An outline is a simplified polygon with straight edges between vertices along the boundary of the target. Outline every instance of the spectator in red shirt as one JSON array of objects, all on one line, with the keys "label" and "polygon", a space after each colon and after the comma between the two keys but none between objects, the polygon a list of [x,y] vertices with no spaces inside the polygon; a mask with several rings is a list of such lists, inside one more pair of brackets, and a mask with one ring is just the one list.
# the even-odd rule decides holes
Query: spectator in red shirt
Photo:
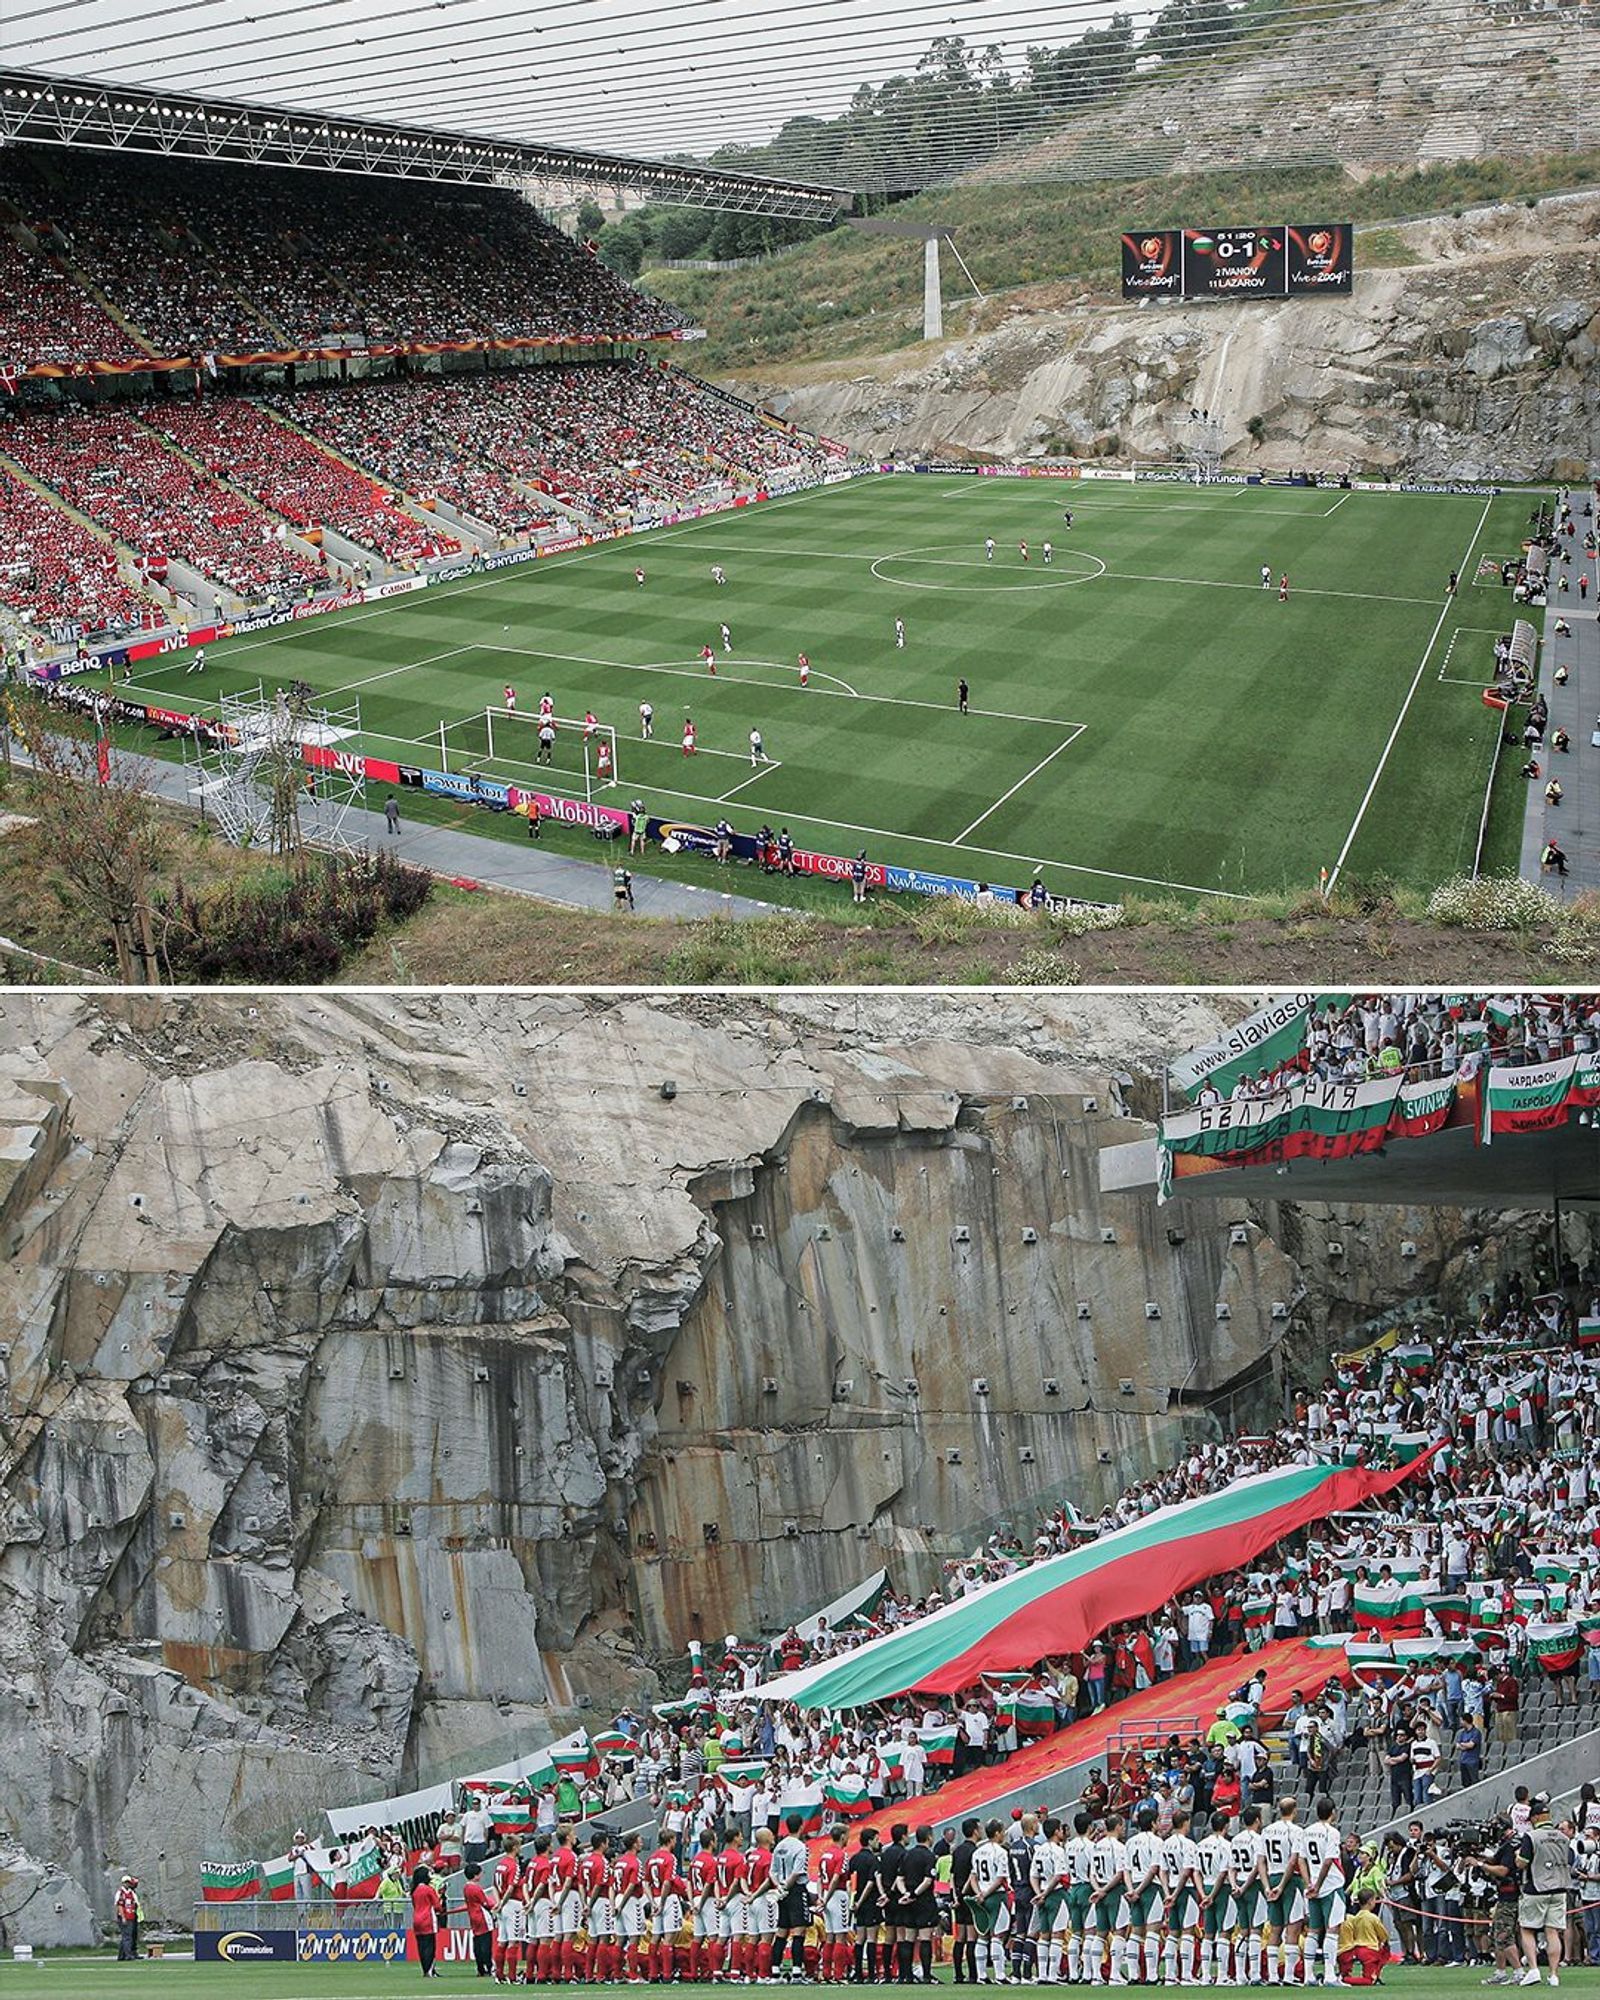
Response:
[{"label": "spectator in red shirt", "polygon": [[1517,1740],[1520,1691],[1518,1679],[1508,1666],[1495,1681],[1491,1701],[1494,1717],[1494,1737],[1498,1743],[1512,1744]]},{"label": "spectator in red shirt", "polygon": [[468,1918],[478,1978],[492,1977],[493,1924],[494,1898],[481,1884],[481,1864],[474,1862],[466,1864],[463,1903]]},{"label": "spectator in red shirt", "polygon": [[140,1914],[136,1878],[126,1874],[122,1878],[115,1900],[115,1914],[119,1929],[118,1960],[136,1960],[138,1956],[138,1929]]},{"label": "spectator in red shirt", "polygon": [[412,1927],[423,1978],[439,1977],[435,1963],[439,1925],[444,1911],[443,1900],[438,1890],[433,1886],[431,1872],[426,1865],[419,1865],[413,1873],[411,1893]]}]

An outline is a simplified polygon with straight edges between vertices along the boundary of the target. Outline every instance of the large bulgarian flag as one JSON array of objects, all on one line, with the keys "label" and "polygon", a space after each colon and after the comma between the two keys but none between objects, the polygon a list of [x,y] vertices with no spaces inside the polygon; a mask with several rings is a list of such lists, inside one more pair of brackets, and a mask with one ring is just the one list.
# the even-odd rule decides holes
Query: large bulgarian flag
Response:
[{"label": "large bulgarian flag", "polygon": [[1081,1650],[1112,1624],[1141,1617],[1206,1578],[1244,1567],[1284,1536],[1341,1510],[1356,1508],[1399,1485],[1430,1461],[1426,1456],[1401,1467],[1290,1465],[1240,1480],[1218,1493],[1165,1507],[1079,1548],[997,1579],[905,1628],[881,1636],[844,1655],[779,1677],[749,1695],[752,1700],[793,1700],[806,1709],[854,1709],[913,1689],[953,1693],[984,1675],[1029,1667],[1046,1656]]},{"label": "large bulgarian flag", "polygon": [[1576,1111],[1600,1106],[1600,1054],[1591,1052],[1543,1064],[1509,1068],[1491,1067],[1483,1093],[1483,1142],[1518,1132],[1553,1129],[1565,1123]]},{"label": "large bulgarian flag", "polygon": [[1352,1619],[1357,1629],[1365,1635],[1374,1632],[1388,1638],[1421,1633],[1424,1622],[1425,1595],[1415,1582],[1403,1582],[1397,1579],[1356,1582],[1352,1594]]},{"label": "large bulgarian flag", "polygon": [[223,1902],[256,1899],[261,1889],[261,1868],[257,1861],[224,1862],[202,1861],[200,1868],[201,1897],[204,1902]]},{"label": "large bulgarian flag", "polygon": [[958,1733],[957,1727],[953,1722],[934,1725],[926,1725],[921,1728],[920,1733],[928,1764],[945,1767],[954,1765]]}]

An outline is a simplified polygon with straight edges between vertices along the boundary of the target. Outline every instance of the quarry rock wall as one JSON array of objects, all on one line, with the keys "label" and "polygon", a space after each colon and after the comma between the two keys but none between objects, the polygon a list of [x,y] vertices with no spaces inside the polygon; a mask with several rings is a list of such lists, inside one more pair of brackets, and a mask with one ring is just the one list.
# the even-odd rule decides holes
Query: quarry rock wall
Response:
[{"label": "quarry rock wall", "polygon": [[1306,1354],[1477,1255],[1467,1219],[1375,1210],[1339,1223],[1344,1255],[1328,1255],[1329,1220],[1299,1206],[1158,1212],[1148,1194],[1099,1194],[1097,1150],[1135,1135],[1162,1058],[1213,1033],[1231,1002],[1184,998],[352,996],[5,996],[0,1022],[0,1907],[10,1936],[44,1944],[88,1937],[127,1866],[155,1914],[186,1919],[201,1857],[270,1856],[321,1810],[491,1762],[648,1693],[689,1636],[785,1624],[882,1563],[916,1586],[995,1515],[1026,1521],[1042,1497],[1091,1505],[1168,1455],[1180,1434],[1277,1409],[1289,1355]]}]

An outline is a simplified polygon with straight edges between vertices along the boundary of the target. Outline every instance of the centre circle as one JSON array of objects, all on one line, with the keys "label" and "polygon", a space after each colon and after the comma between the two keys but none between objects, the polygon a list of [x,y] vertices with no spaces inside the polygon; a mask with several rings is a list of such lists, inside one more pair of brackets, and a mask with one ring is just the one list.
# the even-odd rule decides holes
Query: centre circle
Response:
[{"label": "centre circle", "polygon": [[1045,563],[1038,544],[1031,546],[1029,559],[1025,564],[1016,545],[997,546],[993,560],[987,560],[981,540],[976,546],[966,543],[918,547],[884,554],[871,563],[872,576],[903,588],[1001,593],[1065,587],[1093,580],[1106,573],[1107,564],[1101,559],[1078,549],[1056,547],[1050,565]]}]

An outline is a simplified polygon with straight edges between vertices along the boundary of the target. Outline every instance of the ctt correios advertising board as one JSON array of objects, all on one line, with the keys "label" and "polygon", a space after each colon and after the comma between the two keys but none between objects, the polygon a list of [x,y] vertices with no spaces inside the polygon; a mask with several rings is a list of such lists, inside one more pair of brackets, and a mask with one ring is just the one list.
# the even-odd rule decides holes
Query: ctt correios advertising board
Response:
[{"label": "ctt correios advertising board", "polygon": [[1131,299],[1158,297],[1191,299],[1266,298],[1349,294],[1353,287],[1353,226],[1345,222],[1279,225],[1132,229],[1121,236],[1122,296]]}]

